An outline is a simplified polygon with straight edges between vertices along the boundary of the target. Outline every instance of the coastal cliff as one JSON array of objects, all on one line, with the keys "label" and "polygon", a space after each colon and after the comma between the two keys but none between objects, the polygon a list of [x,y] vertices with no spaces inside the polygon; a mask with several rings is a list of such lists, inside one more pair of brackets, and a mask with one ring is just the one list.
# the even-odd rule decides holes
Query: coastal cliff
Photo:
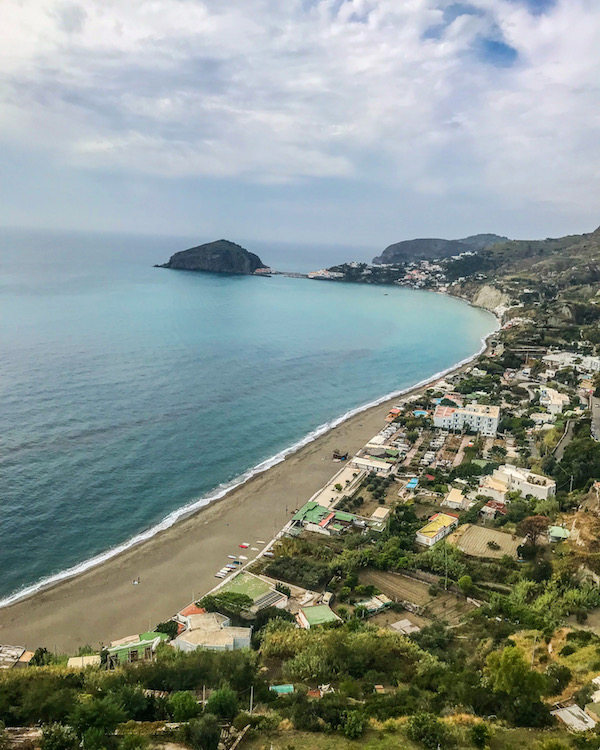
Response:
[{"label": "coastal cliff", "polygon": [[182,270],[250,275],[260,268],[265,267],[262,261],[257,255],[234,243],[227,240],[222,239],[178,252],[171,256],[168,262],[154,267]]}]

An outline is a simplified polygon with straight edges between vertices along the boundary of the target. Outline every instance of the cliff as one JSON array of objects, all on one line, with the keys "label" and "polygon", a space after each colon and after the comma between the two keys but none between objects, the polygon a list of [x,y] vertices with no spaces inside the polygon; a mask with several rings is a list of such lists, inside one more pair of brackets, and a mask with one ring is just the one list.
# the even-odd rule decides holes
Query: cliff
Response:
[{"label": "cliff", "polygon": [[248,275],[260,268],[264,267],[262,260],[255,254],[236,244],[227,240],[222,239],[178,252],[171,256],[168,262],[155,267],[183,270],[213,272],[220,273],[243,274]]}]

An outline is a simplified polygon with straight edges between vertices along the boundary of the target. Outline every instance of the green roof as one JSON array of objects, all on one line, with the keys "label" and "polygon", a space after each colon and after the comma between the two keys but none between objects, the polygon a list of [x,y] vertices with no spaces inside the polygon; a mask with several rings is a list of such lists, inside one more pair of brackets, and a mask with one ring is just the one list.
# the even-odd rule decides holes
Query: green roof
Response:
[{"label": "green roof", "polygon": [[489,461],[481,459],[474,459],[470,462],[482,468],[484,468],[488,465]]},{"label": "green roof", "polygon": [[356,516],[350,513],[345,512],[341,511],[336,511],[335,514],[335,519],[341,521],[352,522],[356,517]]},{"label": "green roof", "polygon": [[566,528],[558,526],[550,526],[547,533],[551,536],[563,539],[569,538],[570,532]]},{"label": "green roof", "polygon": [[245,594],[255,601],[270,591],[272,587],[265,581],[251,574],[245,572],[241,572],[233,578],[218,590],[216,594],[227,592]]},{"label": "green roof", "polygon": [[163,640],[168,640],[169,636],[165,633],[158,632],[154,631],[142,633],[140,635],[140,640],[143,641],[156,639],[154,638],[159,637]]},{"label": "green roof", "polygon": [[301,608],[301,611],[311,627],[329,622],[339,621],[338,616],[325,603],[320,605],[315,605]]},{"label": "green roof", "polygon": [[308,523],[313,523],[318,524],[324,517],[330,513],[327,509],[317,503],[317,502],[312,501],[307,503],[293,516],[293,520]]}]

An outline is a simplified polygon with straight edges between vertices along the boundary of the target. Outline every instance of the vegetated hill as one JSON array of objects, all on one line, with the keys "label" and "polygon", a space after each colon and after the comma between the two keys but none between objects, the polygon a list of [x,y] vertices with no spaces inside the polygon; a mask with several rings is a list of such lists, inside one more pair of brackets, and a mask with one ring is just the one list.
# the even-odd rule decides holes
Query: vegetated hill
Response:
[{"label": "vegetated hill", "polygon": [[411,261],[416,260],[424,260],[446,258],[466,252],[477,252],[497,242],[505,242],[508,238],[492,234],[479,234],[456,240],[451,240],[435,238],[406,240],[388,246],[381,255],[374,258],[372,263],[377,265]]},{"label": "vegetated hill", "polygon": [[251,274],[259,268],[265,267],[262,260],[255,254],[236,244],[227,240],[222,239],[175,253],[168,262],[156,267],[184,270],[239,274]]}]

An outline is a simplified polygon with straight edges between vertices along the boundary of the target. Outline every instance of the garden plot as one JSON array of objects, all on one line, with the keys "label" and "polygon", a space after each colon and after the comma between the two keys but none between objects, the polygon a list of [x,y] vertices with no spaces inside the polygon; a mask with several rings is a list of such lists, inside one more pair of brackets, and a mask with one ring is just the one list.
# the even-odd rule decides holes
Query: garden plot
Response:
[{"label": "garden plot", "polygon": [[493,529],[469,524],[465,524],[457,529],[458,530],[448,537],[448,541],[456,546],[469,556],[498,559],[506,555],[516,558],[518,546],[522,543],[523,538]]}]

